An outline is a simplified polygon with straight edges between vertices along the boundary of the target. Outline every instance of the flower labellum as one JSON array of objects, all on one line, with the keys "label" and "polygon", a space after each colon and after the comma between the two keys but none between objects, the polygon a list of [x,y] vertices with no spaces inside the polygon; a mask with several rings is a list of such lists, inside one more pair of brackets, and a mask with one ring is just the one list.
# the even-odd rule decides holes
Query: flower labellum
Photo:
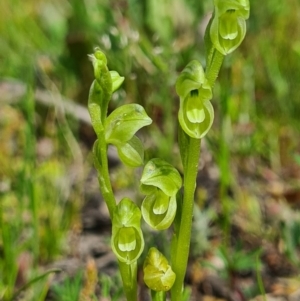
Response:
[{"label": "flower labellum", "polygon": [[212,97],[212,90],[206,79],[202,66],[197,60],[192,60],[185,68],[178,77],[176,84],[176,91],[180,98],[180,106],[178,116],[180,125],[187,135],[193,138],[201,139],[207,134],[213,122],[214,116],[214,112],[210,100]]},{"label": "flower labellum", "polygon": [[146,194],[146,196],[142,204],[141,210],[144,220],[153,228],[157,230],[163,230],[169,228],[175,217],[177,208],[176,195],[182,184],[182,180],[178,171],[170,164],[160,159],[154,158],[148,162],[144,168],[141,180],[141,191]]},{"label": "flower labellum", "polygon": [[128,198],[123,198],[120,202],[116,208],[113,216],[112,227],[112,238],[111,243],[112,249],[115,254],[120,261],[125,263],[130,264],[134,262],[138,259],[142,252],[144,247],[144,240],[140,225],[141,213],[139,208]]},{"label": "flower labellum", "polygon": [[212,22],[210,24],[210,34],[211,40],[216,49],[224,55],[226,55],[232,52],[240,45],[244,38],[246,33],[246,21],[249,17],[250,9],[249,0],[215,0],[215,10]]}]

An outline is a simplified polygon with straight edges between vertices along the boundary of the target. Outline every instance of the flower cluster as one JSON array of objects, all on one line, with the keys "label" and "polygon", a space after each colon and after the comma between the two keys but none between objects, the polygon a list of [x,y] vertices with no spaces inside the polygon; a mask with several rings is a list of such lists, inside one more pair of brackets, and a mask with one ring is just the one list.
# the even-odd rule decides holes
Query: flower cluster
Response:
[{"label": "flower cluster", "polygon": [[[105,140],[107,144],[112,144],[116,146],[118,151],[119,156],[122,162],[128,166],[135,167],[143,165],[144,159],[144,150],[143,145],[139,138],[135,134],[139,129],[152,123],[151,119],[146,113],[143,107],[137,104],[127,104],[119,107],[115,110],[107,117],[107,109],[112,93],[116,91],[124,81],[124,77],[122,77],[115,71],[108,70],[106,56],[98,49],[96,49],[94,54],[90,55],[93,64],[95,79],[90,90],[88,106],[93,126],[98,137],[103,130],[105,133]],[[95,148],[96,150],[97,143],[96,141]]]}]

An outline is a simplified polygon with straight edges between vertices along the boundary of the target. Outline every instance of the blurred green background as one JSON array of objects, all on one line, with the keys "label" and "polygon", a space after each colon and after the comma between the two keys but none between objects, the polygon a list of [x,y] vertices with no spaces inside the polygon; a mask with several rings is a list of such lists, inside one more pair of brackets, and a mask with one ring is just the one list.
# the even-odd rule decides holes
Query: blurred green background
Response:
[{"label": "blurred green background", "polygon": [[[125,77],[125,82],[114,96],[110,104],[110,110],[121,104],[135,102],[143,105],[155,123],[147,131],[149,156],[159,156],[180,166],[176,149],[176,140],[178,100],[174,87],[178,74],[191,59],[198,59],[204,64],[205,52],[203,40],[206,25],[212,12],[213,4],[211,0],[71,0],[67,1],[51,0],[0,0],[0,174],[0,299],[9,300],[19,283],[37,274],[38,266],[51,262],[69,252],[66,240],[70,232],[80,231],[80,209],[83,205],[84,183],[87,176],[87,167],[92,165],[90,151],[94,137],[90,128],[72,114],[65,114],[61,107],[64,97],[86,108],[89,88],[93,79],[92,65],[87,55],[93,52],[94,47],[99,46],[107,56],[110,70],[115,70]],[[251,12],[245,41],[235,52],[226,57],[214,90],[215,123],[207,138],[208,148],[221,172],[221,198],[236,179],[235,166],[253,172],[266,166],[274,172],[295,179],[300,165],[300,145],[299,141],[300,123],[300,2],[296,0],[250,0]],[[48,289],[44,288],[32,295],[30,300],[41,300]],[[26,260],[26,277],[22,274],[20,258],[29,255],[30,260]],[[40,100],[47,94],[47,105],[42,104]],[[40,91],[42,96],[37,96],[36,91]]]}]

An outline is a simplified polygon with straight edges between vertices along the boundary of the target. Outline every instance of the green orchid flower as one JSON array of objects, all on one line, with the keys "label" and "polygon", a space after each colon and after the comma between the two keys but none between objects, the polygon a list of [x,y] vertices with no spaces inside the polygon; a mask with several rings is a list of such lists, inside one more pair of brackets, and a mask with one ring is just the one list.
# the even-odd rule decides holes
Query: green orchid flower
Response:
[{"label": "green orchid flower", "polygon": [[193,138],[202,139],[207,133],[212,125],[214,117],[214,111],[210,101],[212,97],[212,90],[205,77],[204,71],[199,61],[193,60],[186,66],[179,76],[176,83],[176,91],[180,98],[180,106],[178,116],[180,125],[187,135]]},{"label": "green orchid flower", "polygon": [[113,217],[112,226],[112,236],[111,243],[112,249],[115,254],[120,261],[125,263],[130,264],[134,262],[138,259],[142,252],[144,248],[144,240],[142,232],[140,226],[141,214],[140,210],[135,203],[128,198],[123,198],[117,206],[114,213]]},{"label": "green orchid flower", "polygon": [[178,171],[170,164],[158,158],[154,158],[147,163],[144,168],[141,180],[141,191],[147,195],[143,201],[141,209],[144,220],[153,228],[157,230],[163,230],[168,228],[172,223],[175,217],[177,206],[176,195],[182,184],[182,180]]},{"label": "green orchid flower", "polygon": [[211,40],[216,49],[224,55],[226,55],[234,51],[242,42],[245,36],[246,32],[246,20],[249,18],[250,10],[249,0],[214,0],[215,5],[215,9],[214,14],[212,21],[209,26]]}]

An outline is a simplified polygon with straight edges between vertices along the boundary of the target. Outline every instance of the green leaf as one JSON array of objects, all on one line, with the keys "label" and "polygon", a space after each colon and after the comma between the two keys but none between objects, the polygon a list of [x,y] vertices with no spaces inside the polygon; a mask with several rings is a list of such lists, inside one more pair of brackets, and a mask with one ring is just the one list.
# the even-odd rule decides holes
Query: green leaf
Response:
[{"label": "green leaf", "polygon": [[144,150],[143,145],[141,141],[138,137],[134,136],[128,141],[123,144],[121,144],[117,145],[117,148],[119,156],[122,162],[126,165],[132,167],[137,167],[143,165],[144,161]]},{"label": "green leaf", "polygon": [[118,72],[114,71],[110,71],[110,73],[112,81],[112,93],[116,91],[120,87],[123,82],[125,78],[120,76]]},{"label": "green leaf", "polygon": [[18,300],[18,298],[22,292],[30,287],[34,284],[47,276],[52,273],[57,273],[62,271],[63,270],[56,268],[54,268],[47,271],[46,271],[40,275],[37,276],[29,281],[17,290],[9,300]]},{"label": "green leaf", "polygon": [[148,125],[152,123],[151,119],[146,113],[143,107],[137,104],[127,104],[119,107],[110,114],[107,118],[105,124],[105,134],[106,142],[116,145],[129,141],[137,131],[143,127]]},{"label": "green leaf", "polygon": [[138,259],[142,252],[144,248],[144,240],[142,232],[140,227],[141,213],[139,208],[128,198],[123,198],[117,206],[114,213],[113,217],[112,226],[112,236],[111,243],[112,249],[115,254],[120,261],[125,263],[130,264],[134,262]]},{"label": "green leaf", "polygon": [[170,290],[174,283],[176,278],[176,276],[164,255],[155,248],[153,246],[149,251],[144,263],[143,267],[144,277],[144,281],[147,286],[152,290],[157,291],[166,291]]},{"label": "green leaf", "polygon": [[[141,188],[143,192],[147,194],[152,193],[153,187],[156,188],[156,187],[163,191],[166,195],[171,196],[175,195],[182,185],[182,180],[180,175],[178,171],[170,164],[159,158],[153,158],[145,165],[140,182],[141,180]],[[154,186],[150,188],[146,186]]]},{"label": "green leaf", "polygon": [[141,209],[143,217],[147,224],[151,226],[154,230],[164,230],[170,227],[175,217],[177,208],[176,195],[170,197],[165,194],[160,190],[157,189],[155,193],[146,196],[143,201]]}]

